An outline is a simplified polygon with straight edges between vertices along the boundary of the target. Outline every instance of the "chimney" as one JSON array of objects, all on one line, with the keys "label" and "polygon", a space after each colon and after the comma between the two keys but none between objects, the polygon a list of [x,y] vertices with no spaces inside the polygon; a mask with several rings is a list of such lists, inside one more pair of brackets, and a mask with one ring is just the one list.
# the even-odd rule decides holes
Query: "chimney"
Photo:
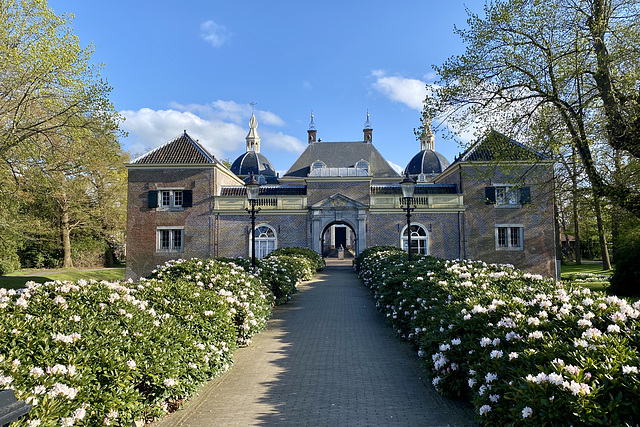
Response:
[{"label": "chimney", "polygon": [[363,131],[364,135],[364,142],[367,143],[372,143],[372,135],[373,129],[371,124],[369,120],[369,113],[367,110],[367,119],[365,123]]}]

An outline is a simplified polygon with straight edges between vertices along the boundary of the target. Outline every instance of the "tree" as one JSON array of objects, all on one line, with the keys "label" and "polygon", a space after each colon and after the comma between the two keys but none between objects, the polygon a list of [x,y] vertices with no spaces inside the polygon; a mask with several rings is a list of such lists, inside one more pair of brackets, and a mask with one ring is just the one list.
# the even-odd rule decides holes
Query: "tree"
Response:
[{"label": "tree", "polygon": [[433,96],[427,97],[424,113],[442,118],[451,125],[454,132],[470,126],[494,127],[511,134],[525,132],[537,125],[539,114],[549,107],[555,110],[563,125],[559,132],[565,131],[580,157],[593,190],[598,197],[607,197],[635,215],[640,217],[640,194],[636,186],[609,179],[596,161],[593,150],[597,142],[622,151],[626,157],[637,160],[640,156],[640,95],[638,91],[640,63],[638,52],[640,33],[637,23],[640,15],[638,2],[634,0],[496,0],[485,4],[485,18],[469,13],[468,28],[455,30],[467,45],[464,55],[451,57],[441,66],[434,67],[440,78],[431,88]]},{"label": "tree", "polygon": [[[56,15],[43,0],[0,0],[0,179],[0,251],[15,254],[28,247],[33,248],[46,241],[60,248],[64,266],[72,266],[72,233],[88,233],[100,239],[121,234],[116,229],[124,230],[122,209],[125,204],[121,183],[124,172],[122,155],[118,141],[120,119],[108,98],[111,88],[99,77],[100,66],[91,64],[92,46],[81,48],[78,39],[72,34],[71,15]],[[59,232],[50,233],[53,226]]]}]

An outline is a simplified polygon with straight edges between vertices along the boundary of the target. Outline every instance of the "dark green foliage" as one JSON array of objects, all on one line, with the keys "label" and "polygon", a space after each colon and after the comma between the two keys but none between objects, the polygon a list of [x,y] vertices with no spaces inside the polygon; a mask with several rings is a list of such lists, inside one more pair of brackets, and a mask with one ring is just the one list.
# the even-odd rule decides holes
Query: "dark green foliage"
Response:
[{"label": "dark green foliage", "polygon": [[617,295],[632,296],[636,296],[640,295],[640,235],[636,233],[626,236],[623,241],[619,243],[616,253],[614,274],[611,278],[611,284],[610,291]]},{"label": "dark green foliage", "polygon": [[283,255],[300,255],[305,257],[311,260],[314,264],[317,271],[322,270],[325,265],[321,255],[311,249],[302,247],[288,247],[284,248],[280,248],[273,251],[268,254],[267,257]]}]

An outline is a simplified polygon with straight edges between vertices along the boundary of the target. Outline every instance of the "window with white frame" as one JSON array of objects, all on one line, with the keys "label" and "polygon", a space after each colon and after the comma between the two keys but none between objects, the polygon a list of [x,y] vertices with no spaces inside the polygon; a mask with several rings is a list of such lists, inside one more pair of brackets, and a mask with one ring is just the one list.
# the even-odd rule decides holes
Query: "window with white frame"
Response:
[{"label": "window with white frame", "polygon": [[496,250],[514,250],[519,251],[523,250],[523,226],[519,224],[496,224],[495,228]]},{"label": "window with white frame", "polygon": [[183,189],[163,189],[159,191],[159,208],[164,209],[183,209]]},{"label": "window with white frame", "polygon": [[369,164],[368,162],[364,160],[359,160],[355,165],[356,168],[366,171],[367,175],[369,174]]},{"label": "window with white frame", "polygon": [[[411,224],[411,252],[420,254],[429,255],[429,239],[427,229],[423,225],[419,224]],[[408,241],[408,231],[406,225],[401,234],[401,245],[403,250],[407,251]]]},{"label": "window with white frame", "polygon": [[269,253],[277,248],[277,238],[275,230],[269,225],[263,224],[264,225],[257,226],[254,232],[256,254],[256,258],[261,259],[265,257]]},{"label": "window with white frame", "polygon": [[157,252],[182,252],[184,248],[184,227],[166,227],[162,226],[157,228]]},{"label": "window with white frame", "polygon": [[518,193],[517,188],[509,186],[495,186],[496,196],[496,206],[516,206],[518,203]]}]

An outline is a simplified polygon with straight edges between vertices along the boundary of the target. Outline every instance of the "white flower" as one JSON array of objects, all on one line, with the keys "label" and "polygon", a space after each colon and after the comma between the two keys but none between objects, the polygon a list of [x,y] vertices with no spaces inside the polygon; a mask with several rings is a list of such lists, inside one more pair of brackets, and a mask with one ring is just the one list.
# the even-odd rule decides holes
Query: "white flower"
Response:
[{"label": "white flower", "polygon": [[514,352],[510,352],[512,353],[509,353],[508,358],[509,356],[509,360],[513,360],[518,358],[519,357],[518,353]]},{"label": "white flower", "polygon": [[39,419],[32,419],[27,423],[27,427],[36,427],[40,426],[41,422],[41,420]]},{"label": "white flower", "polygon": [[522,416],[523,418],[527,418],[531,416],[533,414],[533,410],[530,407],[526,406],[522,411]]},{"label": "white flower", "polygon": [[543,334],[542,332],[537,330],[538,331],[531,332],[528,337],[530,338],[528,339],[539,339],[543,338]]},{"label": "white flower", "polygon": [[621,330],[619,326],[615,324],[610,324],[612,325],[608,325],[607,330],[610,333],[619,333]]},{"label": "white flower", "polygon": [[164,380],[163,383],[165,387],[172,387],[177,385],[177,381],[176,380],[171,378],[168,378]]},{"label": "white flower", "polygon": [[440,382],[441,378],[438,376],[437,376],[433,378],[432,383],[435,387]]},{"label": "white flower", "polygon": [[502,358],[503,356],[503,351],[499,350],[492,350],[490,354],[490,358]]},{"label": "white flower", "polygon": [[44,374],[44,370],[43,369],[38,367],[34,367],[29,372],[32,377],[37,378],[38,378]]},{"label": "white flower", "polygon": [[470,388],[473,388],[475,385],[477,381],[475,379],[471,378],[468,380],[468,384]]},{"label": "white flower", "polygon": [[622,370],[624,374],[629,374],[633,373],[634,374],[638,374],[638,367],[636,366],[632,366],[624,365]]},{"label": "white flower", "polygon": [[481,347],[485,347],[490,344],[491,344],[492,340],[490,338],[483,337],[480,341],[480,345]]},{"label": "white flower", "polygon": [[4,386],[10,384],[13,380],[14,379],[10,376],[6,376],[0,375],[0,386]]},{"label": "white flower", "polygon": [[490,401],[494,403],[495,403],[499,400],[500,396],[501,395],[493,394],[488,396]]},{"label": "white flower", "polygon": [[479,408],[479,414],[481,415],[485,415],[489,412],[491,411],[491,407],[488,405],[484,405]]},{"label": "white flower", "polygon": [[497,374],[493,373],[487,373],[485,376],[485,380],[488,384],[489,383],[497,379],[498,378]]},{"label": "white flower", "polygon": [[135,370],[137,365],[135,361],[133,360],[128,360],[126,363],[129,369],[134,370]]}]

